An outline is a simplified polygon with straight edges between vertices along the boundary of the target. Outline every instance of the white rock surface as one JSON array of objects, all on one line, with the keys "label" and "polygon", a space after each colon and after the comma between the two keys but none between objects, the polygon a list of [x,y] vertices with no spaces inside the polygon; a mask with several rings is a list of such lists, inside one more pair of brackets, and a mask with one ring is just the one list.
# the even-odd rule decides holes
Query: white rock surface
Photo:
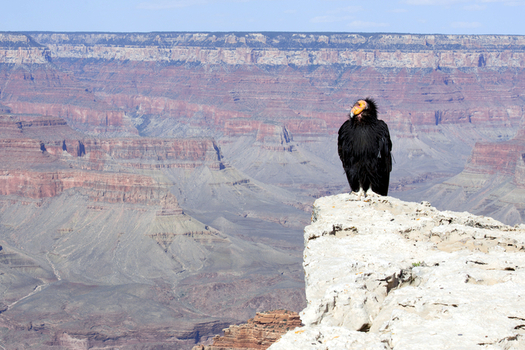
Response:
[{"label": "white rock surface", "polygon": [[440,212],[426,203],[409,203],[390,197],[369,196],[365,201],[360,201],[355,194],[342,194],[318,199],[314,204],[312,223],[305,228],[304,267],[305,271],[307,306],[300,315],[305,327],[288,332],[276,343],[271,346],[270,350],[293,349],[525,349],[525,225],[510,227],[490,218],[448,211]]}]

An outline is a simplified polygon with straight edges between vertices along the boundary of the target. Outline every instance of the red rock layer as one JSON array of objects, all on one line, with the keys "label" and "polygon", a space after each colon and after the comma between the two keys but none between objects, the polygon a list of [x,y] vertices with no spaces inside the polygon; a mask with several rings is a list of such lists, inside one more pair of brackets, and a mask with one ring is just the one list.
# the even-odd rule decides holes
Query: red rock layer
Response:
[{"label": "red rock layer", "polygon": [[17,65],[10,67],[9,74],[0,75],[0,82],[4,87],[1,92],[2,104],[10,108],[12,113],[45,115],[63,118],[68,120],[70,124],[82,130],[84,125],[90,125],[90,130],[97,132],[125,131],[130,134],[138,134],[136,129],[124,118],[125,112],[96,99],[92,92],[84,86],[74,76],[48,65],[32,65],[30,71]]},{"label": "red rock layer", "polygon": [[219,149],[213,141],[208,139],[166,139],[144,138],[127,138],[99,139],[92,138],[80,140],[67,140],[45,143],[46,150],[50,153],[61,157],[65,161],[69,160],[63,156],[65,151],[79,161],[73,166],[91,170],[103,170],[105,165],[116,163],[126,168],[143,169],[182,168],[190,169],[205,165],[212,169],[220,169],[225,166],[220,162],[221,157]]},{"label": "red rock layer", "polygon": [[[154,70],[150,63],[141,62],[117,64],[107,63],[104,70],[96,71],[94,64],[86,61],[81,67],[69,66],[67,62],[62,63],[69,71],[91,72],[89,84],[105,92],[95,94],[109,104],[125,110],[175,119],[181,123],[192,123],[191,118],[199,114],[199,126],[221,131],[230,136],[250,134],[255,134],[261,125],[261,121],[272,121],[283,125],[295,136],[334,133],[346,118],[346,109],[364,93],[380,98],[380,117],[392,126],[392,130],[410,131],[410,127],[434,127],[440,124],[471,124],[518,125],[523,114],[521,102],[513,91],[525,88],[522,71],[508,70],[501,72],[480,69],[467,72],[453,70],[449,72],[400,69],[386,73],[379,69],[362,67],[342,70],[336,67],[322,67],[312,74],[305,68],[278,67],[276,72],[269,72],[260,67],[237,67],[234,72],[224,71],[219,67],[210,71],[198,66],[191,70],[183,66],[167,66]],[[128,82],[141,81],[134,86]],[[479,84],[481,78],[483,86]]]},{"label": "red rock layer", "polygon": [[66,136],[70,137],[80,134],[72,130],[64,119],[56,117],[33,115],[18,114],[4,113],[0,111],[0,135],[2,139],[11,138],[30,137],[38,135],[39,139],[44,140],[60,138]]},{"label": "red rock layer", "polygon": [[181,211],[174,196],[168,192],[168,185],[158,183],[151,177],[124,172],[110,171],[106,169],[108,164],[116,169],[126,168],[193,167],[206,165],[212,168],[221,168],[220,151],[213,141],[206,139],[180,139],[127,138],[103,139],[89,138],[70,129],[65,121],[59,118],[24,115],[5,114],[0,116],[0,156],[2,160],[0,167],[0,195],[36,199],[40,199],[57,196],[70,189],[74,188],[94,201],[113,203],[130,203],[162,206],[164,212],[172,213]]},{"label": "red rock layer", "polygon": [[112,110],[112,107],[95,106],[83,105],[71,105],[58,100],[56,103],[39,103],[24,101],[3,101],[14,113],[25,114],[31,114],[50,115],[68,119],[70,123],[80,129],[85,129],[84,125],[90,125],[89,131],[93,131],[97,133],[116,131],[126,131],[133,134],[138,134],[136,130],[124,121],[124,111]]},{"label": "red rock layer", "polygon": [[470,158],[465,168],[467,171],[482,174],[499,174],[513,177],[514,184],[520,188],[525,188],[525,127],[523,124],[518,131],[516,137],[509,141],[497,143],[493,142],[479,142],[475,144]]},{"label": "red rock layer", "polygon": [[10,169],[23,167],[24,162],[28,167],[60,160],[72,167],[90,170],[103,170],[106,163],[117,163],[121,166],[140,169],[177,168],[194,168],[204,164],[213,169],[222,169],[220,150],[213,140],[207,139],[171,139],[149,138],[114,138],[110,139],[94,138],[89,138],[82,134],[72,130],[63,119],[52,117],[42,117],[26,115],[0,115],[0,154],[4,162],[0,165],[0,169]]},{"label": "red rock layer", "polygon": [[178,205],[175,197],[168,191],[166,186],[157,183],[150,177],[131,174],[109,173],[99,173],[84,171],[62,171],[48,172],[26,171],[0,171],[0,195],[37,199],[57,196],[69,189],[76,188],[83,194],[87,195],[92,201],[111,203],[125,203],[159,205],[173,207]]},{"label": "red rock layer", "polygon": [[285,310],[277,310],[255,314],[255,318],[248,320],[247,324],[233,325],[224,330],[224,336],[215,336],[213,339],[213,344],[208,346],[200,345],[193,347],[193,350],[259,350],[266,349],[279,339],[286,332],[302,325],[301,321],[297,313]]},{"label": "red rock layer", "polygon": [[467,165],[467,169],[475,172],[478,170],[483,173],[488,173],[492,174],[497,173],[508,175],[514,175],[517,163],[525,151],[525,142],[518,140],[512,140],[512,141],[500,143],[476,143],[472,153],[470,161]]}]

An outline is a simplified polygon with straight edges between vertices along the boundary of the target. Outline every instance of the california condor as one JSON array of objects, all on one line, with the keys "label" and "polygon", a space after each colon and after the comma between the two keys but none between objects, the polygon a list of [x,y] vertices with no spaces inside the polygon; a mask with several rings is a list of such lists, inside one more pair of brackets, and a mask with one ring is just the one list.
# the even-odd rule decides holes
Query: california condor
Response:
[{"label": "california condor", "polygon": [[352,192],[359,192],[359,198],[370,189],[377,194],[386,196],[388,192],[390,173],[392,169],[392,158],[391,153],[392,145],[387,124],[377,118],[377,109],[375,101],[370,98],[357,100],[349,114],[349,119],[343,123],[338,132],[338,152]]}]

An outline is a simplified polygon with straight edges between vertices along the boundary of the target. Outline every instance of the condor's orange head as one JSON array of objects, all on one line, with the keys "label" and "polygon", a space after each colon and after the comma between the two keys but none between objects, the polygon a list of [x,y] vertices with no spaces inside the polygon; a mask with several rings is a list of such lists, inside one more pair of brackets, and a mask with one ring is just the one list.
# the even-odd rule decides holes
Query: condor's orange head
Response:
[{"label": "condor's orange head", "polygon": [[372,98],[368,97],[364,99],[359,99],[353,106],[349,114],[350,119],[354,119],[356,116],[355,120],[361,122],[365,121],[370,122],[377,119],[377,109],[375,101]]},{"label": "condor's orange head", "polygon": [[364,100],[358,100],[354,105],[350,113],[351,118],[358,115],[362,113],[363,111],[367,106],[367,102]]}]

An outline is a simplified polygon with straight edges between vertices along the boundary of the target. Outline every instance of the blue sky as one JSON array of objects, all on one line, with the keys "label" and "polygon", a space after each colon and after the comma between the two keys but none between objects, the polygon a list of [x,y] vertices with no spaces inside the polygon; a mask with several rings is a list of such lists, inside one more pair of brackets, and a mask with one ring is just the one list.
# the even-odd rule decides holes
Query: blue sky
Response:
[{"label": "blue sky", "polygon": [[367,0],[176,0],[0,0],[2,4],[0,14],[0,31],[78,31],[119,32],[186,31],[251,31],[326,32],[386,32],[409,33],[476,34],[510,34],[525,35],[525,0],[393,0],[387,1]]}]

